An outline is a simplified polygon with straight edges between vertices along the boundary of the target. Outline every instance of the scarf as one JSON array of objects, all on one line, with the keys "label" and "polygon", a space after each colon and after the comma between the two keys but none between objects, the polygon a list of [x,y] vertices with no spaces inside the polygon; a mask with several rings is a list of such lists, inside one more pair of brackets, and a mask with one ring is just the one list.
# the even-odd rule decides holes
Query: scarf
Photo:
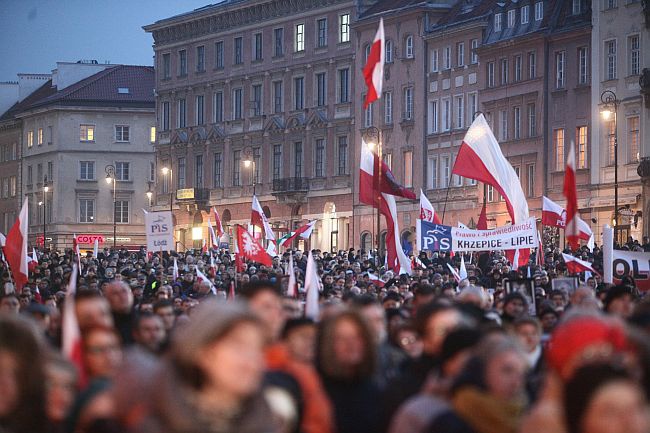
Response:
[{"label": "scarf", "polygon": [[457,414],[473,428],[478,433],[516,433],[524,407],[523,401],[506,401],[500,400],[491,395],[473,387],[463,387],[454,396],[452,400],[453,406]]}]

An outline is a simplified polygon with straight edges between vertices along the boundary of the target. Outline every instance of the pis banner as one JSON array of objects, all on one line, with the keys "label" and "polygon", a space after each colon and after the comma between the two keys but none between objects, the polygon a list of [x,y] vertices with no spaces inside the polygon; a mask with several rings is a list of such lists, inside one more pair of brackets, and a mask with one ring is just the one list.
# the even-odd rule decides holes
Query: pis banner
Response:
[{"label": "pis banner", "polygon": [[633,277],[639,290],[646,291],[650,290],[650,253],[646,252],[634,252],[618,250],[613,250],[613,273],[614,283],[619,284],[622,278],[626,276]]},{"label": "pis banner", "polygon": [[476,230],[440,225],[417,219],[417,238],[419,250],[465,252],[499,250],[508,250],[526,248],[537,248],[538,242],[535,218],[531,218],[520,224],[510,225],[490,230]]},{"label": "pis banner", "polygon": [[165,251],[173,251],[175,248],[173,237],[173,226],[172,213],[169,211],[165,211],[161,212],[145,212],[145,225],[147,244],[147,250],[150,252]]}]

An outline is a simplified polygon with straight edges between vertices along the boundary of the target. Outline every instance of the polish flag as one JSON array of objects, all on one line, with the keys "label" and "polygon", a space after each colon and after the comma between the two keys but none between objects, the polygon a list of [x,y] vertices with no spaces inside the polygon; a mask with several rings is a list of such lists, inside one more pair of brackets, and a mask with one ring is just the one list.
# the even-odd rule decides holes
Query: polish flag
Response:
[{"label": "polish flag", "polygon": [[566,220],[565,235],[570,247],[574,250],[579,247],[579,229],[576,217],[578,216],[577,192],[575,166],[575,150],[574,143],[572,140],[567,160],[563,189],[563,193],[567,200],[566,213]]},{"label": "polish flag", "polygon": [[319,299],[320,285],[321,283],[317,271],[317,267],[312,252],[310,251],[308,258],[305,276],[305,288],[306,292],[305,311],[305,316],[316,321],[318,320],[320,312],[319,311]]},{"label": "polish flag", "polygon": [[78,267],[74,263],[65,297],[65,302],[63,308],[63,312],[61,329],[62,335],[62,352],[64,356],[74,364],[79,373],[79,385],[85,384],[85,371],[83,361],[83,357],[80,331],[76,314],[75,303],[75,297],[77,286]]},{"label": "polish flag", "polygon": [[286,296],[294,299],[297,295],[297,287],[295,275],[293,256],[291,253],[289,261],[288,270],[289,279]]},{"label": "polish flag", "polygon": [[237,256],[268,266],[272,266],[272,259],[269,255],[255,239],[240,225],[236,225],[237,241]]},{"label": "polish flag", "polygon": [[477,230],[486,230],[488,229],[487,222],[487,218],[486,205],[485,201],[484,201],[481,212],[478,219],[476,227]]},{"label": "polish flag", "polygon": [[251,223],[260,227],[263,227],[265,234],[265,239],[272,241],[276,240],[275,236],[266,216],[255,194],[253,197],[252,206]]},{"label": "polish flag", "polygon": [[219,241],[214,229],[211,223],[210,218],[208,215],[207,222],[207,223],[209,231],[210,241],[213,249],[218,249],[219,244]]},{"label": "polish flag", "polygon": [[380,17],[379,26],[369,53],[366,64],[363,70],[363,73],[367,87],[367,92],[363,107],[366,109],[369,104],[381,97],[382,91],[384,68],[385,44],[383,18]]},{"label": "polish flag", "polygon": [[564,208],[547,197],[543,195],[542,220],[542,224],[548,226],[564,228],[566,223],[566,212]]},{"label": "polish flag", "polygon": [[195,266],[195,270],[197,277],[198,280],[207,282],[209,284],[211,292],[216,295],[217,293],[216,289],[214,285],[211,280],[207,277]]},{"label": "polish flag", "polygon": [[215,220],[216,232],[218,237],[221,238],[225,232],[222,223],[221,219],[218,212],[217,211],[216,207],[213,207],[214,217],[215,215]]},{"label": "polish flag", "polygon": [[447,267],[448,267],[457,283],[459,283],[461,280],[459,273],[448,263],[447,262]]},{"label": "polish flag", "polygon": [[385,286],[385,282],[382,280],[376,275],[369,272],[368,271],[368,276],[370,283],[371,283],[377,287],[381,288]]},{"label": "polish flag", "polygon": [[294,232],[289,236],[285,238],[281,241],[280,246],[289,248],[294,239],[299,236],[303,239],[308,239],[311,235],[316,224],[317,220],[313,220],[304,225],[300,227]]},{"label": "polish flag", "polygon": [[[244,261],[239,251],[237,239],[236,238],[234,243],[233,241],[234,256],[235,260],[235,269],[237,273],[239,273],[243,272],[243,269]],[[238,236],[236,230],[234,235]]]},{"label": "polish flag", "polygon": [[427,197],[421,189],[420,194],[420,219],[425,221],[430,222],[437,224],[441,224],[440,219],[434,209],[433,206]]},{"label": "polish flag", "polygon": [[32,251],[32,255],[27,257],[28,264],[28,268],[29,272],[34,272],[36,268],[38,265],[38,259],[37,254],[35,248],[33,248]]},{"label": "polish flag", "polygon": [[563,260],[564,260],[568,270],[572,273],[575,274],[582,272],[590,272],[600,274],[596,271],[595,271],[590,262],[584,261],[573,256],[568,254],[562,253]]},{"label": "polish flag", "polygon": [[28,282],[28,251],[27,247],[28,241],[28,199],[25,197],[21,211],[18,218],[7,235],[4,247],[4,253],[8,262],[12,272],[16,290],[21,293],[23,286]]},{"label": "polish flag", "polygon": [[93,257],[96,258],[98,257],[99,245],[99,239],[97,238],[95,238],[93,245]]}]

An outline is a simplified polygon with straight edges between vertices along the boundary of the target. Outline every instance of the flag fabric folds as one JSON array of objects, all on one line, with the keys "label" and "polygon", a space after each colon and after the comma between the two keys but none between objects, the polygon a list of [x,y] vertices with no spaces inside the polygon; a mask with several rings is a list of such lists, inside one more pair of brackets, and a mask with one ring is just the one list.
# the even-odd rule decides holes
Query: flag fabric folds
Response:
[{"label": "flag fabric folds", "polygon": [[288,283],[286,296],[294,299],[297,295],[297,287],[295,275],[294,263],[293,258],[293,254],[290,254],[288,269],[289,278]]},{"label": "flag fabric folds", "polygon": [[318,220],[313,220],[304,225],[300,227],[294,232],[292,232],[289,236],[281,238],[280,246],[285,247],[290,247],[293,240],[299,236],[303,239],[309,239],[317,221]]},{"label": "flag fabric folds", "polygon": [[213,207],[213,210],[215,218],[216,233],[219,239],[225,233],[219,213],[217,211],[216,207]]},{"label": "flag fabric folds", "polygon": [[579,247],[579,229],[576,217],[578,212],[577,195],[575,164],[575,146],[572,140],[567,160],[563,188],[563,193],[567,200],[566,213],[566,218],[565,235],[570,247],[574,250]]},{"label": "flag fabric folds", "polygon": [[211,223],[210,218],[208,215],[207,219],[208,231],[209,229],[210,244],[213,249],[218,249],[219,245],[219,239],[216,233],[215,232],[214,228]]},{"label": "flag fabric folds", "polygon": [[15,285],[17,291],[20,292],[28,280],[28,251],[27,247],[28,243],[28,199],[25,198],[19,215],[6,237],[5,244],[3,248],[6,259],[11,269]]},{"label": "flag fabric folds", "polygon": [[252,224],[263,228],[265,235],[265,239],[272,241],[276,241],[275,235],[263,210],[256,196],[253,195],[252,207],[251,222]]},{"label": "flag fabric folds", "polygon": [[320,281],[317,271],[317,267],[312,252],[310,251],[308,258],[305,275],[305,288],[306,292],[305,313],[306,317],[317,321],[319,317],[319,303]]},{"label": "flag fabric folds", "polygon": [[461,253],[461,261],[459,273],[459,277],[461,280],[466,279],[467,279],[468,275],[465,262],[464,259],[464,253]]},{"label": "flag fabric folds", "polygon": [[568,270],[574,274],[587,271],[598,274],[598,272],[593,268],[591,263],[582,260],[568,254],[562,253],[563,260],[564,260]]},{"label": "flag fabric folds", "polygon": [[269,255],[256,240],[252,237],[250,233],[240,225],[236,225],[237,241],[237,249],[236,256],[243,258],[268,266],[272,266],[272,260]]},{"label": "flag fabric folds", "polygon": [[384,75],[385,51],[384,31],[383,18],[380,18],[378,30],[372,43],[365,67],[363,69],[363,74],[367,87],[367,91],[363,107],[366,109],[370,103],[380,98],[382,94],[383,78]]},{"label": "flag fabric folds", "polygon": [[207,282],[209,286],[212,293],[215,294],[217,293],[216,289],[214,285],[210,279],[201,272],[198,268],[199,267],[195,267],[195,271],[198,279]]},{"label": "flag fabric folds", "polygon": [[441,224],[440,219],[433,206],[421,188],[420,193],[420,219],[437,224]]},{"label": "flag fabric folds", "polygon": [[[551,200],[547,197],[543,196],[542,224],[555,227],[565,228],[566,224],[567,211],[563,207]],[[593,237],[593,232],[589,224],[585,221],[576,213],[575,219],[578,232],[577,237],[578,239],[588,241]]]}]

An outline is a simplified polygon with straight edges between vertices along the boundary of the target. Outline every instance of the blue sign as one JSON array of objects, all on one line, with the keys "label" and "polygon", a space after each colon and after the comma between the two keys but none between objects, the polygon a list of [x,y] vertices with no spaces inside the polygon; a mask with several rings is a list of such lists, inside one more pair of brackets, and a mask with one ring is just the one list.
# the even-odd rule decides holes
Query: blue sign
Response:
[{"label": "blue sign", "polygon": [[425,250],[436,251],[452,251],[452,226],[441,225],[430,222],[419,220],[419,235],[418,244],[421,251]]}]

